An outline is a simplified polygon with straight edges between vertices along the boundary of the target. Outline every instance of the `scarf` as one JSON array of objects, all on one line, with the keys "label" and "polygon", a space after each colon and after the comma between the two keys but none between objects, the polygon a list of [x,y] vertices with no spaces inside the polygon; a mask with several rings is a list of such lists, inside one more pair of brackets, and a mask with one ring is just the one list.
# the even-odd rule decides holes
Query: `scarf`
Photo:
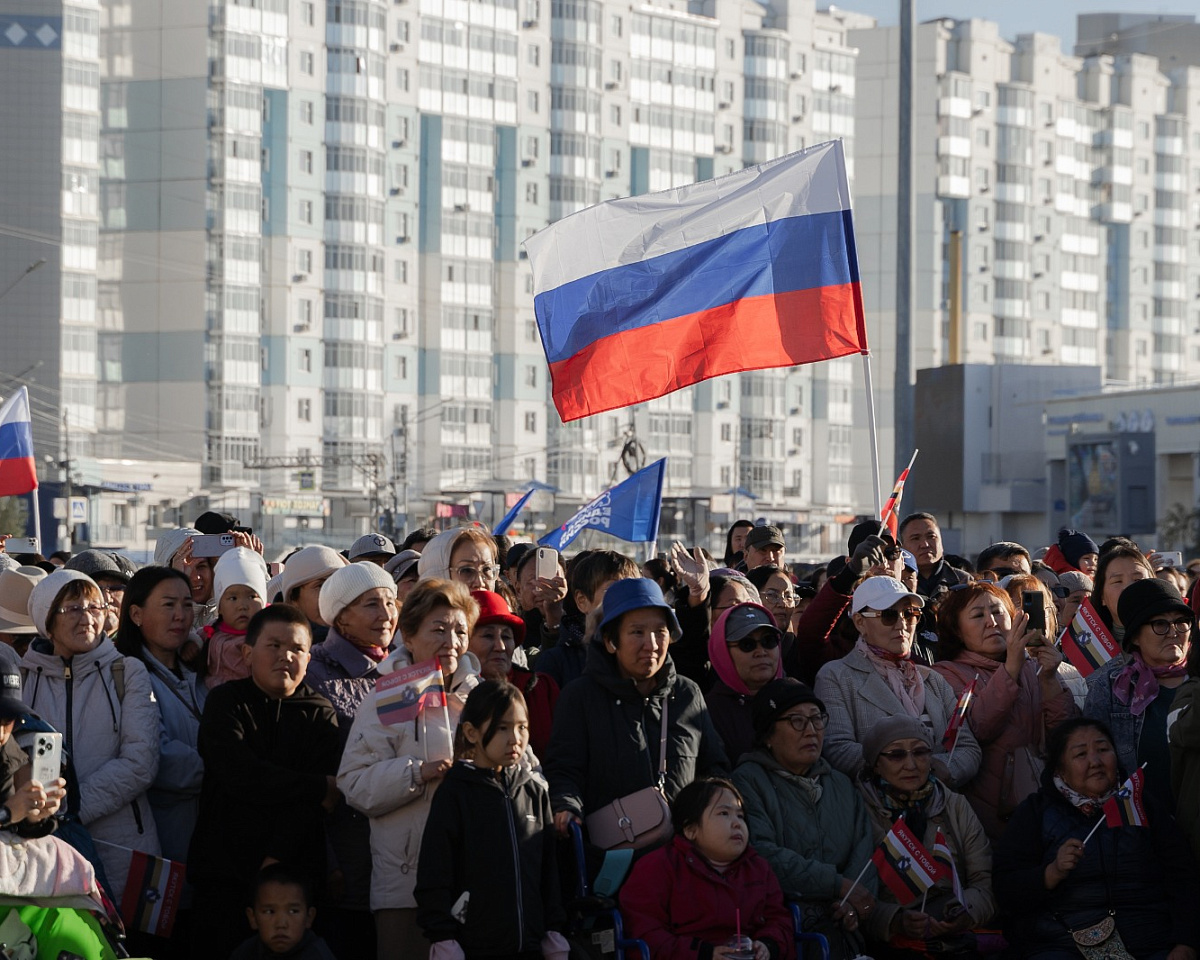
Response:
[{"label": "scarf", "polygon": [[1119,703],[1129,706],[1133,716],[1140,716],[1156,698],[1160,691],[1159,678],[1186,676],[1187,670],[1186,661],[1159,667],[1151,667],[1146,664],[1140,652],[1135,650],[1130,661],[1118,674],[1114,683],[1113,692]]},{"label": "scarf", "polygon": [[867,660],[885,682],[900,702],[907,714],[915,718],[920,718],[925,710],[925,690],[922,678],[916,666],[909,657],[900,657],[895,654],[869,644],[860,636],[856,643],[855,647]]},{"label": "scarf", "polygon": [[875,777],[875,792],[893,824],[898,818],[903,817],[917,838],[923,838],[928,821],[929,803],[934,794],[935,782],[932,775],[923,786],[908,794],[899,793],[881,777]]},{"label": "scarf", "polygon": [[1096,798],[1086,796],[1077,792],[1067,785],[1060,775],[1055,774],[1052,781],[1062,796],[1085,816],[1090,819],[1099,815],[1105,802],[1117,793],[1117,788],[1115,787],[1106,792],[1102,797]]},{"label": "scarf", "polygon": [[215,633],[220,632],[233,636],[242,637],[246,635],[247,631],[235,629],[224,623],[224,620],[218,620],[216,623],[205,626],[202,631],[205,638],[211,640]]}]

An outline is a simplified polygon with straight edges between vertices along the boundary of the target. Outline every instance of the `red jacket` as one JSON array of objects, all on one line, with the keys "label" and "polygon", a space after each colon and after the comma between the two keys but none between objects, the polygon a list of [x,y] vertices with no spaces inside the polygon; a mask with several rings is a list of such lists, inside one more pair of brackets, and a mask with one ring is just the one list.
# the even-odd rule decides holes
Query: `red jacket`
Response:
[{"label": "red jacket", "polygon": [[530,744],[539,760],[544,760],[553,722],[553,717],[560,693],[557,683],[547,674],[537,673],[514,666],[510,670],[509,681],[521,690],[525,698],[529,714],[530,730]]},{"label": "red jacket", "polygon": [[739,908],[742,934],[766,943],[774,960],[795,960],[794,927],[779,882],[766,861],[750,848],[722,874],[717,872],[684,837],[676,836],[672,843],[638,859],[619,894],[627,935],[647,942],[653,960],[710,960],[714,946],[724,946],[735,934]]}]

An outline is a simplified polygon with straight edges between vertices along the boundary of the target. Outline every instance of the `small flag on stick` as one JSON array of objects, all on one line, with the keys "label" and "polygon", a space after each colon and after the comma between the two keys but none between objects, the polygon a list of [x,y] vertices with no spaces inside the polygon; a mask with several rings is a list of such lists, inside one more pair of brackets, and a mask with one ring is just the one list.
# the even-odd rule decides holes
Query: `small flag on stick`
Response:
[{"label": "small flag on stick", "polygon": [[895,822],[873,854],[872,858],[880,878],[896,898],[897,902],[903,905],[911,903],[935,885],[943,875],[943,867],[909,830],[901,817]]},{"label": "small flag on stick", "polygon": [[1109,827],[1132,826],[1149,826],[1143,802],[1143,772],[1139,768],[1122,785],[1115,795],[1102,804],[1106,822]]},{"label": "small flag on stick", "polygon": [[893,490],[881,512],[881,521],[889,531],[893,540],[898,543],[899,539],[898,534],[899,512],[904,486],[919,451],[915,449],[909,462],[896,481]]},{"label": "small flag on stick", "polygon": [[955,899],[961,904],[965,905],[963,890],[953,855],[942,831],[938,829],[936,834],[933,854],[934,858],[950,876]]},{"label": "small flag on stick", "polygon": [[1120,653],[1119,645],[1099,616],[1089,599],[1084,598],[1080,604],[1076,616],[1060,637],[1062,653],[1085,679]]},{"label": "small flag on stick", "polygon": [[969,684],[965,687],[958,697],[955,710],[942,737],[942,744],[946,751],[953,751],[957,743],[959,731],[966,721],[966,715],[979,678],[977,673]]},{"label": "small flag on stick", "polygon": [[121,907],[121,917],[127,928],[162,937],[169,937],[172,932],[184,886],[185,864],[152,856],[139,851],[131,851],[130,867]]},{"label": "small flag on stick", "polygon": [[386,725],[393,725],[416,719],[423,707],[437,707],[446,705],[440,662],[434,658],[428,661],[399,670],[380,678],[375,685],[377,711],[380,721]]}]

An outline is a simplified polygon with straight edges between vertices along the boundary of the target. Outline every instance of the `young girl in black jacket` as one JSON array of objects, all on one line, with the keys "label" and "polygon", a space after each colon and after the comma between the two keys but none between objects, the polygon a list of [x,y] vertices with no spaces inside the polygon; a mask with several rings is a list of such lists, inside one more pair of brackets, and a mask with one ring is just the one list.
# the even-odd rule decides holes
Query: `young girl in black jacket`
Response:
[{"label": "young girl in black jacket", "polygon": [[432,800],[422,842],[416,888],[419,924],[433,944],[432,960],[538,960],[567,960],[568,944],[558,931],[564,921],[557,876],[554,827],[547,788],[521,764],[529,739],[528,711],[520,690],[508,682],[485,681],[472,690],[461,715],[455,743],[456,760]]}]

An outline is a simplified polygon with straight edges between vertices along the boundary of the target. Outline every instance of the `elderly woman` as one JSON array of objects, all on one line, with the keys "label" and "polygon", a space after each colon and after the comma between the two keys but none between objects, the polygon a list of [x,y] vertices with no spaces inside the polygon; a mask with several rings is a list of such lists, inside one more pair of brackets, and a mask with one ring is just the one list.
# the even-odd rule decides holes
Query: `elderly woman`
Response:
[{"label": "elderly woman", "polygon": [[[356,712],[338,774],[338,786],[351,806],[370,818],[372,865],[370,904],[376,920],[379,960],[399,960],[427,953],[429,948],[416,919],[415,881],[421,838],[432,797],[453,760],[453,737],[458,717],[469,693],[479,682],[479,663],[466,649],[479,608],[462,584],[430,578],[411,592],[399,617],[403,646],[375,668],[384,678],[396,671],[436,660],[445,694],[445,705],[428,705],[417,699],[415,709],[404,707],[403,688],[376,690],[365,699]],[[391,578],[376,566],[382,577]]]},{"label": "elderly woman", "polygon": [[615,581],[605,592],[600,630],[591,640],[584,675],[562,689],[545,764],[557,829],[565,836],[570,820],[579,821],[619,798],[656,784],[658,779],[660,734],[664,713],[667,724],[666,776],[662,788],[668,802],[696,777],[725,772],[724,751],[700,692],[693,682],[677,675],[668,652],[671,641],[680,635],[677,619],[655,582],[640,578]]},{"label": "elderly woman", "polygon": [[[776,872],[786,898],[800,903],[805,931],[821,933],[829,940],[833,960],[846,960],[863,952],[864,942],[858,925],[875,911],[876,878],[870,870],[859,884],[851,886],[871,857],[873,846],[870,824],[862,801],[848,777],[832,768],[821,755],[828,715],[822,702],[808,686],[788,677],[770,681],[755,699],[753,709],[755,749],[743,759],[731,778],[743,795],[751,842]],[[849,892],[845,906],[839,903]]]},{"label": "elderly woman", "polygon": [[285,560],[281,582],[281,590],[284,601],[299,607],[309,621],[314,648],[324,640],[330,625],[322,616],[320,610],[320,595],[322,587],[332,574],[349,564],[342,556],[331,548],[323,545],[311,545],[298,550]]},{"label": "elderly woman", "polygon": [[708,642],[709,660],[716,677],[705,697],[714,725],[721,738],[731,769],[755,742],[751,710],[755,695],[770,681],[783,675],[781,648],[782,634],[768,610],[756,604],[746,603],[731,608],[716,621]]},{"label": "elderly woman", "polygon": [[919,719],[930,728],[935,741],[934,772],[942,782],[957,789],[974,777],[981,760],[980,747],[967,724],[960,728],[952,756],[940,741],[956,709],[957,697],[943,676],[911,659],[914,634],[921,620],[924,598],[905,589],[896,578],[878,576],[865,579],[855,590],[851,602],[851,619],[860,636],[852,649],[843,659],[826,664],[817,675],[815,693],[826,703],[831,717],[825,743],[825,756],[835,768],[854,778],[863,770],[862,739],[878,720],[886,716],[906,715]]},{"label": "elderly woman", "polygon": [[963,791],[992,841],[998,839],[1016,806],[1038,787],[1043,766],[1043,744],[1050,729],[1077,713],[1073,699],[1057,678],[1063,657],[1042,632],[1027,629],[1028,615],[1015,610],[1009,593],[990,583],[979,581],[949,592],[938,610],[938,661],[933,667],[951,686],[957,698],[971,683],[975,685],[967,716],[971,730],[983,750],[980,770]]},{"label": "elderly woman", "polygon": [[560,689],[552,677],[514,665],[513,655],[525,640],[526,624],[522,618],[513,613],[503,597],[490,591],[473,591],[472,596],[480,607],[480,613],[471,635],[468,649],[480,663],[482,678],[490,680],[507,681],[517,686],[525,698],[529,722],[529,743],[537,757],[543,757],[548,746]]},{"label": "elderly woman", "polygon": [[1110,549],[1102,556],[1095,574],[1091,602],[1097,613],[1119,643],[1125,635],[1125,628],[1119,615],[1118,600],[1125,588],[1137,580],[1154,578],[1153,569],[1147,560],[1135,546],[1119,545]]},{"label": "elderly woman", "polygon": [[1089,692],[1083,714],[1106,725],[1111,731],[1121,767],[1130,771],[1146,763],[1145,786],[1167,808],[1173,807],[1170,782],[1171,764],[1166,730],[1176,691],[1185,681],[1195,615],[1174,587],[1165,581],[1152,578],[1134,581],[1122,592],[1118,601],[1119,618],[1125,626],[1123,646],[1128,657],[1114,659],[1089,677]]},{"label": "elderly woman", "polygon": [[477,527],[465,527],[445,531],[437,535],[425,546],[418,561],[419,578],[423,580],[431,578],[450,580],[463,584],[469,591],[478,590],[494,591],[499,575],[495,541],[484,529]]},{"label": "elderly woman", "polygon": [[1058,726],[1047,742],[1047,762],[1040,791],[1020,804],[995,851],[994,884],[998,903],[1009,920],[1005,931],[1014,956],[1056,960],[1080,957],[1079,943],[1089,942],[1089,931],[1101,928],[1090,941],[1101,939],[1104,926],[1112,926],[1130,956],[1138,959],[1194,960],[1200,935],[1196,905],[1200,898],[1196,864],[1172,817],[1150,792],[1144,795],[1145,825],[1101,826],[1088,838],[1103,816],[1103,802],[1114,797],[1125,777],[1107,727],[1093,719],[1077,718]]},{"label": "elderly woman", "polygon": [[25,678],[23,696],[30,709],[63,733],[71,758],[66,811],[78,817],[96,841],[111,897],[120,903],[128,873],[130,849],[156,855],[162,851],[146,792],[154,782],[159,763],[160,716],[145,664],[122,656],[100,629],[107,611],[101,590],[89,577],[76,571],[59,570],[37,583],[29,597],[29,611],[41,638],[34,641],[21,660]]},{"label": "elderly woman", "polygon": [[[874,842],[879,843],[899,818],[931,854],[941,838],[953,864],[924,896],[899,904],[889,887],[881,887],[879,908],[865,923],[870,940],[891,944],[893,955],[918,957],[932,953],[977,956],[975,941],[967,932],[986,924],[997,912],[991,884],[992,854],[985,830],[965,798],[948,789],[933,774],[933,735],[922,722],[906,715],[880,719],[864,737],[864,768],[858,784],[874,827]],[[899,951],[896,941],[906,942]]]}]

